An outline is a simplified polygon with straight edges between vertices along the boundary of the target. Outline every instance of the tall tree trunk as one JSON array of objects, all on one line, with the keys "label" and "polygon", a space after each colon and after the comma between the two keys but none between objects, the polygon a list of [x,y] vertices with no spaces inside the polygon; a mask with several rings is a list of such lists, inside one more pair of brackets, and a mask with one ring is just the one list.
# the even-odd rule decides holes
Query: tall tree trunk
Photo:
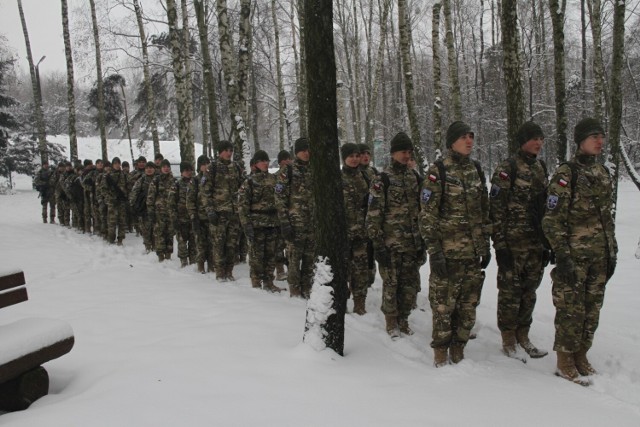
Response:
[{"label": "tall tree trunk", "polygon": [[[357,79],[355,70],[351,59],[352,55],[356,56],[358,47],[354,42],[353,46],[349,44],[350,36],[347,31],[347,26],[355,25],[356,17],[353,17],[353,23],[345,17],[345,7],[341,4],[341,0],[336,0],[336,4],[338,12],[338,21],[340,28],[342,37],[344,54],[346,64],[348,81],[346,85],[349,95],[349,102],[351,113],[351,120],[353,136],[355,142],[360,142],[358,126],[358,113],[356,104],[357,92]],[[343,125],[346,126],[346,121]]]},{"label": "tall tree trunk", "polygon": [[24,36],[29,67],[34,101],[37,134],[41,163],[48,162],[48,153],[46,141],[46,128],[42,108],[42,101],[39,78],[38,67],[39,63],[45,58],[44,55],[37,65],[34,65],[31,49],[27,25],[22,6],[22,1],[18,0],[18,8]]},{"label": "tall tree trunk", "polygon": [[567,135],[567,117],[565,105],[566,101],[565,74],[564,33],[565,0],[561,0],[563,4],[559,4],[559,0],[549,0],[549,6],[551,14],[553,30],[554,58],[554,78],[555,96],[556,118],[557,156],[558,163],[562,163],[568,158]]},{"label": "tall tree trunk", "polygon": [[[306,18],[304,12],[305,0],[296,0],[297,4],[300,44],[299,58],[300,62],[299,71],[299,75],[297,80],[299,109],[299,118],[300,136],[304,137],[308,136],[308,125],[309,127],[308,111],[309,107],[307,97],[307,71],[305,66],[306,60],[305,22]],[[294,33],[294,41],[295,39],[295,31]]]},{"label": "tall tree trunk", "polygon": [[583,116],[587,114],[587,105],[586,84],[587,70],[586,66],[587,62],[587,41],[586,36],[587,28],[586,17],[585,4],[585,0],[580,0],[580,10],[581,32],[581,92],[582,114]]},{"label": "tall tree trunk", "polygon": [[402,57],[403,82],[404,81],[407,110],[411,132],[411,136],[414,148],[414,155],[420,172],[423,176],[428,165],[422,149],[420,131],[414,96],[413,75],[410,50],[411,42],[411,25],[406,6],[406,0],[398,0],[399,31],[400,39],[400,50]]},{"label": "tall tree trunk", "polygon": [[[209,46],[207,26],[205,22],[206,12],[202,0],[194,0],[194,7],[196,14],[199,36],[201,47],[203,63],[204,84],[205,82],[209,126],[210,142],[211,147],[216,147],[219,143],[218,118],[216,104],[216,98],[215,79]],[[207,148],[203,146],[204,154],[209,152]]]},{"label": "tall tree trunk", "polygon": [[461,97],[455,48],[452,24],[451,9],[450,0],[443,0],[443,10],[445,21],[445,28],[446,34],[445,38],[447,49],[447,53],[449,73],[449,82],[451,94],[451,99],[453,115],[453,120],[462,120],[462,116]]},{"label": "tall tree trunk", "polygon": [[190,48],[191,40],[189,28],[189,18],[188,13],[187,0],[181,0],[182,32],[181,30],[182,40],[182,47],[181,51],[183,55],[184,73],[184,91],[186,99],[185,124],[185,135],[186,143],[185,150],[186,156],[180,159],[195,163],[195,152],[193,126],[193,111],[194,107],[193,96],[193,91]]},{"label": "tall tree trunk", "polygon": [[338,354],[343,356],[344,344],[344,319],[348,295],[347,278],[347,266],[344,257],[346,250],[346,228],[345,211],[343,199],[337,131],[336,88],[336,78],[333,33],[333,21],[332,0],[308,0],[303,3],[306,25],[304,29],[306,74],[308,78],[309,133],[315,204],[315,221],[316,255],[325,259],[331,269],[332,277],[326,285],[332,287],[333,297],[332,307],[334,311],[322,326],[324,343]]},{"label": "tall tree trunk", "polygon": [[124,111],[125,116],[126,130],[128,138],[132,163],[135,162],[134,152],[133,151],[131,134],[129,117],[128,115],[128,111],[126,97],[123,84],[120,84],[119,86],[121,90],[122,100]]},{"label": "tall tree trunk", "polygon": [[143,70],[143,77],[146,95],[146,101],[148,121],[148,125],[151,131],[154,155],[160,152],[159,134],[157,128],[157,122],[155,110],[155,98],[151,82],[149,67],[148,42],[145,33],[143,21],[142,10],[139,3],[139,0],[133,0],[134,7],[141,43]]},{"label": "tall tree trunk", "polygon": [[442,6],[440,2],[435,2],[432,8],[432,46],[433,80],[433,141],[436,152],[436,157],[439,158],[442,152],[442,99],[440,49],[440,15]]},{"label": "tall tree trunk", "polygon": [[612,50],[612,59],[611,80],[609,92],[611,96],[610,106],[611,110],[610,117],[609,138],[612,168],[612,178],[614,187],[612,196],[615,208],[614,213],[614,218],[617,210],[619,170],[621,152],[620,141],[620,137],[622,122],[623,95],[622,84],[622,74],[624,63],[624,35],[625,31],[624,24],[626,8],[626,0],[616,0],[614,7],[613,37]]},{"label": "tall tree trunk", "polygon": [[601,32],[602,34],[601,7],[601,0],[587,0],[587,4],[592,32],[593,46],[594,91],[593,97],[594,103],[594,117],[599,120],[603,120],[603,104],[605,80],[604,66],[602,52],[602,41]]},{"label": "tall tree trunk", "polygon": [[67,73],[67,93],[68,115],[68,130],[70,146],[70,156],[72,160],[76,160],[78,156],[77,138],[76,125],[75,98],[74,89],[74,76],[73,61],[70,38],[68,14],[68,7],[67,0],[61,0],[61,7],[63,31],[63,36],[65,48],[66,65]]},{"label": "tall tree trunk", "polygon": [[515,153],[519,147],[516,137],[517,131],[524,121],[524,105],[518,35],[519,28],[517,22],[517,2],[512,2],[508,1],[503,4],[502,9],[501,25],[503,54],[503,65],[506,94],[507,124],[507,130],[509,145],[509,153]]},{"label": "tall tree trunk", "polygon": [[279,149],[283,150],[285,146],[286,127],[285,117],[285,95],[282,75],[280,51],[279,28],[276,11],[277,5],[276,0],[271,0],[271,15],[274,27],[274,45],[276,61],[276,82],[278,94],[278,112],[279,134]]},{"label": "tall tree trunk", "polygon": [[90,4],[92,20],[96,62],[97,94],[98,112],[97,110],[98,125],[100,133],[101,142],[102,158],[104,161],[108,161],[107,141],[104,114],[105,109],[104,100],[103,78],[102,73],[101,56],[101,52],[99,34],[95,4],[95,0],[89,0]]}]

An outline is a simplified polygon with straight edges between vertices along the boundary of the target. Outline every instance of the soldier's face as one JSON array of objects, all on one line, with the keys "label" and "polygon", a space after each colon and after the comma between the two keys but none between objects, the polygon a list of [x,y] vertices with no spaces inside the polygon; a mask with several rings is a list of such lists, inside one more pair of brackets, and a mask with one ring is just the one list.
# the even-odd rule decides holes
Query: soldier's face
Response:
[{"label": "soldier's face", "polygon": [[146,176],[151,176],[155,174],[155,168],[151,167],[145,167],[144,171]]},{"label": "soldier's face", "polygon": [[112,163],[112,168],[116,171],[122,170],[121,169],[121,164],[119,163]]},{"label": "soldier's face", "polygon": [[310,158],[310,155],[309,150],[303,150],[296,153],[296,157],[300,160],[304,162],[308,162]]},{"label": "soldier's face", "polygon": [[396,151],[391,154],[392,160],[403,165],[407,165],[412,156],[412,150],[403,150],[399,151]]},{"label": "soldier's face", "polygon": [[538,155],[542,148],[544,143],[544,137],[536,137],[529,140],[522,145],[522,150],[526,153],[534,155]]},{"label": "soldier's face", "polygon": [[103,169],[103,163],[99,162],[100,163],[96,163],[96,168],[98,171],[102,171]]},{"label": "soldier's face", "polygon": [[204,163],[200,165],[200,170],[199,168],[200,172],[206,173],[204,172],[206,172],[209,165],[209,163]]},{"label": "soldier's face", "polygon": [[184,170],[181,175],[186,178],[190,178],[192,177],[192,173],[193,171],[189,169],[185,170]]},{"label": "soldier's face", "polygon": [[360,163],[360,154],[358,153],[353,153],[344,159],[344,162],[348,167],[353,168],[358,167]]},{"label": "soldier's face", "polygon": [[474,133],[466,133],[460,137],[452,144],[451,149],[456,152],[462,155],[467,156],[471,153],[474,143]]},{"label": "soldier's face", "polygon": [[141,161],[137,163],[137,168],[141,170],[144,169],[145,169],[146,162],[142,161]]},{"label": "soldier's face", "polygon": [[603,134],[592,134],[587,137],[580,145],[580,149],[587,155],[597,155],[601,154],[604,143],[604,138],[605,138]]},{"label": "soldier's face", "polygon": [[280,167],[291,164],[292,160],[289,158],[282,160],[279,164]]},{"label": "soldier's face", "polygon": [[262,160],[255,163],[255,167],[259,170],[263,172],[266,172],[268,169],[269,162]]},{"label": "soldier's face", "polygon": [[231,159],[233,152],[233,150],[229,149],[225,150],[224,150],[219,153],[219,157],[227,161]]},{"label": "soldier's face", "polygon": [[370,153],[368,152],[362,152],[360,156],[360,164],[366,166],[368,166],[370,162],[371,158]]},{"label": "soldier's face", "polygon": [[170,167],[169,165],[164,165],[161,167],[161,171],[163,174],[167,174],[169,173],[171,168]]}]

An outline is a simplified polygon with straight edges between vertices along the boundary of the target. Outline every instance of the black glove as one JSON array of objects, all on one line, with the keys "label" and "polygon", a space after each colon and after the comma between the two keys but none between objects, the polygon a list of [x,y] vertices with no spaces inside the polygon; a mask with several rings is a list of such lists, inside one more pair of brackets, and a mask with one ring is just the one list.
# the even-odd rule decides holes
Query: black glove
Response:
[{"label": "black glove", "polygon": [[431,272],[442,278],[447,277],[448,273],[447,271],[446,260],[444,256],[443,252],[439,251],[429,255],[430,267]]},{"label": "black glove", "polygon": [[208,212],[207,214],[210,224],[215,225],[219,224],[218,223],[218,214],[214,211],[210,211],[212,212]]},{"label": "black glove", "polygon": [[200,228],[200,223],[198,218],[197,217],[193,217],[195,218],[191,219],[191,227],[194,233],[195,232],[199,232]]},{"label": "black glove", "polygon": [[292,241],[294,238],[294,231],[290,223],[286,222],[281,224],[281,233],[283,238],[287,241]]},{"label": "black glove", "polygon": [[[502,269],[511,270],[514,266],[514,261],[512,252],[507,248],[496,249],[496,259],[498,266]],[[483,267],[484,268],[487,266]]]},{"label": "black glove", "polygon": [[[486,269],[489,264],[491,260],[491,252],[488,250],[484,256],[481,256],[480,261],[480,265],[482,270]],[[512,258],[512,262],[513,264],[513,260]]]},{"label": "black glove", "polygon": [[251,243],[253,243],[255,235],[254,234],[254,229],[252,224],[246,224],[244,228],[244,232],[248,242]]},{"label": "black glove", "polygon": [[[548,266],[551,260],[552,253],[550,250],[546,249],[544,249],[542,253],[542,261],[543,267],[544,267]],[[498,256],[497,253],[496,256]]]},{"label": "black glove", "polygon": [[156,219],[155,213],[151,212],[148,212],[147,215],[147,219],[151,224],[155,223]]},{"label": "black glove", "polygon": [[571,283],[575,282],[576,278],[576,271],[575,264],[570,256],[567,255],[557,256],[557,263],[555,269],[556,274],[560,280],[566,282]]},{"label": "black glove", "polygon": [[425,249],[421,249],[419,250],[418,250],[416,255],[417,257],[417,264],[421,266],[425,264],[427,260],[427,256],[426,251]]},{"label": "black glove", "polygon": [[374,256],[380,267],[388,268],[391,267],[392,262],[391,261],[391,257],[390,252],[385,248],[387,247],[380,247],[380,248],[374,250]]},{"label": "black glove", "polygon": [[607,269],[607,281],[612,277],[616,268],[617,262],[617,257],[615,256],[610,256],[608,260]]}]

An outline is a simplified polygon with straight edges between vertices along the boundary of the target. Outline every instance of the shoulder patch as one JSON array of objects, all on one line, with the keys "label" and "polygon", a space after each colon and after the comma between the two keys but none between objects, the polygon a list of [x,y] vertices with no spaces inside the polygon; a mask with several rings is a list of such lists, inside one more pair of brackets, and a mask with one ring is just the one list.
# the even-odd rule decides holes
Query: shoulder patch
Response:
[{"label": "shoulder patch", "polygon": [[509,174],[507,172],[503,171],[502,170],[499,174],[499,178],[502,180],[506,180],[510,178]]},{"label": "shoulder patch", "polygon": [[494,198],[497,197],[501,189],[501,187],[495,184],[493,184],[490,191],[490,197]]},{"label": "shoulder patch", "polygon": [[420,196],[422,203],[426,204],[429,201],[432,194],[432,191],[426,188],[423,188]]},{"label": "shoulder patch", "polygon": [[429,180],[430,181],[435,183],[436,181],[437,183],[438,178],[437,176],[433,174],[429,174],[428,178]]},{"label": "shoulder patch", "polygon": [[382,188],[382,184],[379,182],[377,182],[372,186],[373,190],[378,191],[380,191]]},{"label": "shoulder patch", "polygon": [[206,180],[206,176],[202,176],[200,183],[202,185],[204,185],[205,184],[207,179]]},{"label": "shoulder patch", "polygon": [[278,194],[282,193],[284,191],[285,187],[286,186],[282,183],[277,183],[275,187],[275,192]]},{"label": "shoulder patch", "polygon": [[558,180],[558,184],[562,187],[566,187],[568,184],[569,183],[565,180],[561,178]]},{"label": "shoulder patch", "polygon": [[559,197],[555,195],[549,195],[547,199],[547,207],[549,210],[553,210],[557,207],[559,199]]}]

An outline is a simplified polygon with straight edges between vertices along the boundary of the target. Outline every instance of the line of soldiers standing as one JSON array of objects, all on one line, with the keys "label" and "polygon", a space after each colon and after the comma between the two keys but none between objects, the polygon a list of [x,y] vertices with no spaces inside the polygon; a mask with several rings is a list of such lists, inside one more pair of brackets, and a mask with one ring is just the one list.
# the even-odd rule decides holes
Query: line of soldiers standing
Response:
[{"label": "line of soldiers standing", "polygon": [[[498,326],[502,335],[502,350],[507,356],[517,357],[518,344],[532,359],[547,355],[528,339],[536,297],[545,266],[557,259],[552,275],[556,333],[554,348],[558,355],[557,375],[584,385],[584,376],[596,373],[586,357],[598,324],[605,286],[615,270],[617,249],[611,212],[611,180],[606,169],[595,160],[602,150],[605,132],[598,121],[588,118],[577,123],[573,136],[578,149],[573,159],[561,165],[549,181],[545,164],[537,158],[545,139],[541,127],[533,122],[524,123],[516,135],[521,150],[495,168],[489,192],[481,165],[470,157],[475,135],[467,124],[458,120],[449,126],[446,136],[447,155],[431,165],[424,179],[411,168],[413,145],[408,135],[400,131],[390,142],[391,164],[380,173],[370,165],[370,148],[365,144],[346,143],[341,147],[343,188],[349,247],[349,285],[356,314],[366,314],[365,299],[375,276],[375,257],[383,281],[381,309],[385,317],[386,331],[392,338],[413,334],[408,320],[421,290],[419,268],[430,258],[429,298],[433,319],[432,344],[435,367],[461,362],[473,327],[493,243],[498,269]],[[293,162],[286,150],[278,154],[279,172],[268,174],[269,154],[260,150],[253,155],[249,177],[232,159],[233,147],[227,140],[219,143],[217,159],[211,164],[206,156],[198,157],[196,178],[190,163],[180,163],[181,178],[172,178],[169,161],[161,160],[159,173],[155,164],[140,158],[133,174],[123,174],[118,159],[75,171],[65,163],[66,173],[50,174],[48,182],[54,184],[59,213],[66,196],[73,197],[73,183],[79,176],[84,190],[85,215],[84,230],[91,231],[90,224],[110,242],[122,242],[127,224],[136,224],[148,251],[155,250],[160,261],[171,258],[174,233],[178,241],[178,254],[184,266],[195,261],[203,274],[205,261],[218,281],[234,280],[233,267],[238,262],[242,238],[249,243],[251,286],[274,292],[283,290],[274,285],[274,269],[282,280],[286,263],[290,297],[309,298],[312,281],[315,243],[313,233],[314,203],[308,139],[300,138],[295,142]],[[48,180],[46,164],[36,178],[37,186]],[[70,203],[75,216],[83,211],[79,202]],[[58,214],[62,224],[69,225],[68,213]],[[39,186],[43,199],[43,219],[46,223],[46,197]],[[126,205],[132,219],[127,223]]]}]

